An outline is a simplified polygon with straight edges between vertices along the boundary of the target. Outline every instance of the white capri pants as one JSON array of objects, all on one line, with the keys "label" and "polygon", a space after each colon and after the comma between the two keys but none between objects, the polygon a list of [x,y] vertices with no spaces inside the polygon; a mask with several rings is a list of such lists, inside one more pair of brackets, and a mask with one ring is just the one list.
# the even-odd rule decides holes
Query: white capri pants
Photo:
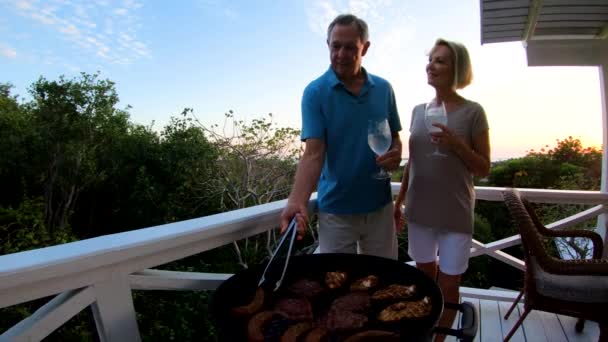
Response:
[{"label": "white capri pants", "polygon": [[380,256],[388,258],[397,259],[397,240],[393,215],[393,203],[389,202],[387,205],[374,212],[366,214],[342,215],[338,215],[320,212],[319,215],[319,249],[321,253],[356,253]]},{"label": "white capri pants", "polygon": [[445,232],[432,227],[416,224],[418,223],[408,222],[408,255],[417,263],[424,263],[437,262],[438,259],[439,268],[442,273],[449,275],[461,275],[467,270],[470,253],[470,249],[472,245],[472,234],[462,233]]}]

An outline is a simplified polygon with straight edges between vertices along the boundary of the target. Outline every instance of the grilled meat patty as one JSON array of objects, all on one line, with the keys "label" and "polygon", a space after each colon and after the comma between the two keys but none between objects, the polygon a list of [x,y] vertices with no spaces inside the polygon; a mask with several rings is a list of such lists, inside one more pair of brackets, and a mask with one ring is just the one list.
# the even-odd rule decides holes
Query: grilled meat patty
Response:
[{"label": "grilled meat patty", "polygon": [[368,322],[368,317],[360,313],[349,311],[344,311],[330,310],[327,317],[327,329],[331,332],[335,332],[339,333],[352,331],[360,329],[366,326]]},{"label": "grilled meat patty", "polygon": [[333,272],[327,272],[325,276],[325,283],[328,288],[333,289],[341,288],[346,282],[348,280],[348,276],[346,272],[340,271],[337,271]]},{"label": "grilled meat patty", "polygon": [[304,297],[309,299],[313,298],[322,293],[326,291],[325,289],[319,281],[303,278],[305,279],[300,279],[295,282],[288,287],[287,290],[295,295]]},{"label": "grilled meat patty", "polygon": [[364,292],[353,292],[335,299],[330,306],[330,310],[341,312],[346,311],[363,312],[371,307],[371,303],[370,296]]},{"label": "grilled meat patty", "polygon": [[350,287],[351,291],[367,291],[377,286],[379,280],[377,276],[373,275],[369,275],[369,276],[359,279],[352,283]]},{"label": "grilled meat patty", "polygon": [[310,301],[302,296],[298,298],[283,298],[278,301],[275,306],[275,312],[284,316],[289,319],[296,321],[312,321],[313,317],[312,307]]}]

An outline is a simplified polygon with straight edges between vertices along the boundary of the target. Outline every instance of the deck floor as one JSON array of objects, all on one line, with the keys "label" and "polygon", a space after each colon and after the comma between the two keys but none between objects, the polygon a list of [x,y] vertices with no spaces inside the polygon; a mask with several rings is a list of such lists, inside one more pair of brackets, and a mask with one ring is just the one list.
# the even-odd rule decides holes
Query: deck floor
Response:
[{"label": "deck floor", "polygon": [[[585,322],[585,326],[582,333],[576,333],[574,327],[576,322],[576,318],[565,316],[552,314],[540,311],[532,311],[527,317],[511,339],[512,342],[528,341],[567,342],[580,341],[593,342],[598,341],[599,333],[599,329],[597,323],[589,321]],[[470,302],[477,307],[477,311],[479,315],[479,329],[475,341],[489,342],[496,341],[502,341],[523,312],[523,304],[518,304],[518,309],[513,311],[507,321],[502,318],[511,306],[510,302],[501,302],[492,300],[473,298],[462,298],[462,301],[466,301]],[[455,337],[449,337],[445,341],[456,341]],[[453,327],[457,327],[457,319]]]}]

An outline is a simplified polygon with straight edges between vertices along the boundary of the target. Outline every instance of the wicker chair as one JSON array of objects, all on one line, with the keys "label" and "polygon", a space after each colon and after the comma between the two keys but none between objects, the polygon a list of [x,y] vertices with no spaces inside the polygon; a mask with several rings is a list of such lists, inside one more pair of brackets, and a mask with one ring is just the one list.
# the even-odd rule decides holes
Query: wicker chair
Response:
[{"label": "wicker chair", "polygon": [[[511,216],[520,233],[524,253],[526,268],[524,283],[524,288],[504,318],[506,319],[518,302],[521,296],[525,294],[524,303],[524,312],[505,338],[507,342],[522,323],[531,310],[540,310],[580,318],[575,327],[578,332],[582,331],[584,319],[599,322],[600,336],[599,341],[608,341],[608,267],[608,260],[601,259],[602,249],[602,238],[594,232],[578,230],[554,231],[548,229],[542,225],[531,206],[521,198],[518,192],[512,189],[507,189],[503,195]],[[555,258],[548,254],[543,243],[545,237],[586,237],[592,239],[594,246],[593,259],[577,260],[562,260]]]}]

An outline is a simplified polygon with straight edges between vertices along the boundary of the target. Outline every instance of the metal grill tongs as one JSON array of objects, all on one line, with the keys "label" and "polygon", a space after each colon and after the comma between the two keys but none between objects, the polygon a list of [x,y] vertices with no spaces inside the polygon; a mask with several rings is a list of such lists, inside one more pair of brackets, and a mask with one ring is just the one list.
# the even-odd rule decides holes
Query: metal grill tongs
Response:
[{"label": "metal grill tongs", "polygon": [[289,261],[291,255],[293,244],[297,234],[297,225],[296,216],[294,216],[291,221],[282,237],[277,246],[262,275],[258,284],[260,286],[267,282],[266,277],[266,273],[269,269],[275,258],[278,254],[286,240],[289,240],[287,254],[284,260],[285,263],[283,267],[282,273],[280,279],[276,281],[273,291],[279,290],[286,272]]}]

